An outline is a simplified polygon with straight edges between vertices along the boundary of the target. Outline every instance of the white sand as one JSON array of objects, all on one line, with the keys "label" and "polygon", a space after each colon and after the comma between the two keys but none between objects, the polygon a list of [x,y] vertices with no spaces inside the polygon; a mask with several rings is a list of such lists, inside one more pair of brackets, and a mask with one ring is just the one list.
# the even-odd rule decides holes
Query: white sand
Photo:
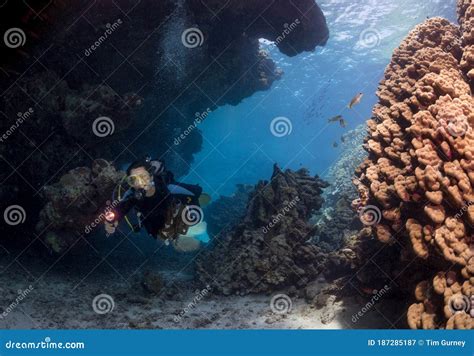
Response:
[{"label": "white sand", "polygon": [[[179,321],[174,317],[179,314],[201,293],[194,288],[192,280],[186,275],[173,275],[173,270],[165,274],[169,284],[159,296],[145,292],[139,283],[119,284],[112,279],[87,279],[79,285],[72,279],[58,275],[52,274],[42,280],[7,316],[0,320],[0,328],[14,329],[21,328],[175,328],[248,329],[330,329],[353,328],[383,328],[390,327],[379,312],[374,308],[355,323],[351,322],[351,318],[361,307],[347,301],[337,301],[319,310],[307,304],[303,299],[292,297],[292,308],[289,313],[281,315],[273,312],[270,307],[271,296],[259,295],[235,296],[217,296],[209,293],[187,310]],[[12,281],[12,275],[0,275],[2,288],[0,306],[6,308],[17,298],[19,289],[24,290],[27,286],[25,280]],[[101,316],[91,308],[94,297],[103,293],[108,294],[114,299],[114,310]]]}]

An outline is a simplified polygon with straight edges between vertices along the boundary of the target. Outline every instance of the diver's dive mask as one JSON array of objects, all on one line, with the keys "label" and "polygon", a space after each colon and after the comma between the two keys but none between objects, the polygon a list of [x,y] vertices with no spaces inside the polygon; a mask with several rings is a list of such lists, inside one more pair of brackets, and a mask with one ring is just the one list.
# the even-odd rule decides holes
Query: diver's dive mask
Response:
[{"label": "diver's dive mask", "polygon": [[143,174],[132,175],[127,177],[127,182],[131,187],[135,187],[138,184],[147,185],[145,184],[150,183],[151,177],[150,179],[150,175],[146,173],[141,173]]}]

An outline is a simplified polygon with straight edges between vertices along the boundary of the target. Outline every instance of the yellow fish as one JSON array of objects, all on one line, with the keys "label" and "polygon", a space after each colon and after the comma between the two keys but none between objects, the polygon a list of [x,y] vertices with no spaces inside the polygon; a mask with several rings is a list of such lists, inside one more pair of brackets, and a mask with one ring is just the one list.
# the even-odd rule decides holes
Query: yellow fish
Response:
[{"label": "yellow fish", "polygon": [[199,203],[200,207],[204,207],[210,203],[212,199],[210,195],[206,193],[202,193],[199,198]]},{"label": "yellow fish", "polygon": [[352,99],[348,106],[348,108],[352,108],[356,105],[360,103],[363,96],[363,93],[360,92],[353,98]]}]

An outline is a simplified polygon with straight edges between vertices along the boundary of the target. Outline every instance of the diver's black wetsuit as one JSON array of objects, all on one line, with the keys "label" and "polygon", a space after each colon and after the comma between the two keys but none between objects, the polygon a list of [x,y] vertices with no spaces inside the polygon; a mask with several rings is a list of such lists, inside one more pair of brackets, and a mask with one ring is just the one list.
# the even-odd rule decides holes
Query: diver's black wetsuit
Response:
[{"label": "diver's black wetsuit", "polygon": [[[153,175],[155,193],[152,197],[147,197],[144,191],[137,191],[132,187],[126,192],[115,210],[117,220],[121,219],[134,207],[141,215],[141,223],[146,229],[148,233],[154,237],[171,238],[176,238],[176,233],[167,233],[167,228],[171,225],[176,225],[177,221],[173,221],[173,211],[184,205],[198,205],[202,189],[199,185],[190,185],[174,181],[173,174],[167,170],[157,175]],[[178,185],[192,192],[193,196],[177,194],[171,194],[168,188],[168,184],[173,184]],[[185,233],[186,226],[182,227],[178,227],[180,233]]]}]

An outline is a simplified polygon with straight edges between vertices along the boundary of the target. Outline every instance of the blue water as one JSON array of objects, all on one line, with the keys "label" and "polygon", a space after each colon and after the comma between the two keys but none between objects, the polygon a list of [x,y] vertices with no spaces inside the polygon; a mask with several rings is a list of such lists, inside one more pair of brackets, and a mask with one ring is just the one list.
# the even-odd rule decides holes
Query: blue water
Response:
[{"label": "blue water", "polygon": [[[355,2],[351,0],[324,0],[317,2],[325,13],[331,34],[326,46],[317,48],[314,53],[306,53],[290,58],[280,53],[276,47],[266,41],[261,41],[262,48],[267,49],[273,59],[284,72],[282,79],[275,82],[270,90],[257,93],[235,106],[220,107],[209,115],[198,127],[204,138],[203,150],[196,155],[190,173],[181,179],[187,182],[198,182],[214,198],[220,195],[231,195],[238,183],[255,184],[259,179],[270,179],[273,164],[277,163],[284,168],[296,169],[302,166],[310,169],[311,173],[323,176],[331,164],[338,158],[341,146],[333,147],[334,141],[339,143],[342,134],[367,120],[376,101],[375,91],[393,52],[409,31],[428,17],[441,16],[455,23],[456,0],[364,0]],[[278,138],[270,131],[270,124],[275,117],[285,117],[291,125],[291,134]],[[350,110],[346,106],[359,91],[364,94],[361,103]],[[347,127],[343,128],[337,123],[328,123],[328,119],[340,114],[347,120]],[[366,33],[375,35],[362,41]]]}]

